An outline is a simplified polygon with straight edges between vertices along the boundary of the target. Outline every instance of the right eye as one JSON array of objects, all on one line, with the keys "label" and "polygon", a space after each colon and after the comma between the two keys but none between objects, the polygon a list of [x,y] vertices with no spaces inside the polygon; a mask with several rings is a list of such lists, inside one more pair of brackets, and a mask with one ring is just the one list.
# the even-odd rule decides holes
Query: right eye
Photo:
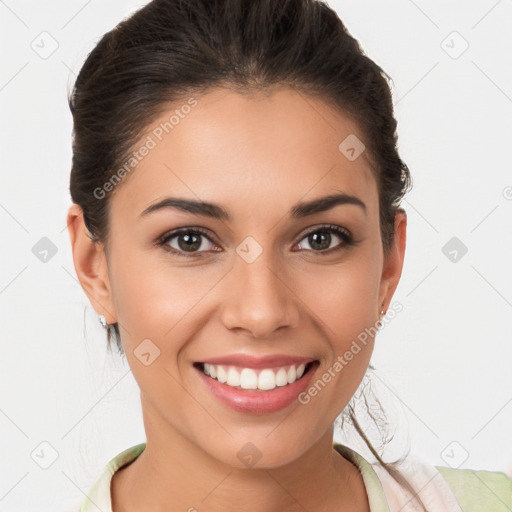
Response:
[{"label": "right eye", "polygon": [[[169,232],[160,237],[157,242],[157,246],[162,246],[164,250],[180,256],[190,257],[201,256],[201,253],[207,252],[207,250],[200,250],[209,244],[215,245],[207,234],[207,232],[199,228],[181,228],[181,229]],[[208,242],[207,243],[203,242],[205,238]],[[218,252],[216,249],[214,252]]]}]

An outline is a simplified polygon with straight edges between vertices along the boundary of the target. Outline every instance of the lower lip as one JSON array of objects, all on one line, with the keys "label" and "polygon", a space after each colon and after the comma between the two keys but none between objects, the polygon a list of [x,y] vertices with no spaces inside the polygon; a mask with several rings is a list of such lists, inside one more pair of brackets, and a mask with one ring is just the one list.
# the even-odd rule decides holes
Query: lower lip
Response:
[{"label": "lower lip", "polygon": [[285,408],[297,400],[298,395],[306,389],[318,365],[315,361],[304,375],[293,383],[267,391],[246,390],[234,387],[221,383],[217,380],[204,374],[201,369],[196,369],[200,377],[208,388],[222,403],[239,412],[257,414],[263,414],[276,412]]}]

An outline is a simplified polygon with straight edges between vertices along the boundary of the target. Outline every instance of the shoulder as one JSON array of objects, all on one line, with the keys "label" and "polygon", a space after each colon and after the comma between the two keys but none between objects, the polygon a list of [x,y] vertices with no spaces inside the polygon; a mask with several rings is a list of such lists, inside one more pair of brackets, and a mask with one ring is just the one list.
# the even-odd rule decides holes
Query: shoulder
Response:
[{"label": "shoulder", "polygon": [[147,444],[144,442],[131,447],[118,454],[107,463],[98,479],[94,483],[87,494],[85,500],[82,504],[79,512],[95,512],[99,510],[107,512],[111,511],[111,480],[115,472],[124,466],[134,461],[142,452]]},{"label": "shoulder", "polygon": [[[385,494],[385,501],[380,496],[379,507],[374,510],[397,511],[406,512],[418,510],[413,496],[418,496],[430,512],[512,512],[512,479],[502,472],[467,469],[457,469],[441,466],[435,466],[413,454],[409,454],[398,463],[391,463],[384,466],[377,462],[369,462],[356,452],[348,447],[337,444],[335,446],[342,455],[357,464],[363,475],[370,499],[379,492],[380,486]],[[400,476],[400,483],[395,477]]]},{"label": "shoulder", "polygon": [[478,512],[482,511],[505,512],[510,512],[512,509],[512,479],[505,474],[506,473],[481,470],[463,469],[457,469],[440,466],[435,467],[441,474],[452,490],[461,506],[465,512]]}]

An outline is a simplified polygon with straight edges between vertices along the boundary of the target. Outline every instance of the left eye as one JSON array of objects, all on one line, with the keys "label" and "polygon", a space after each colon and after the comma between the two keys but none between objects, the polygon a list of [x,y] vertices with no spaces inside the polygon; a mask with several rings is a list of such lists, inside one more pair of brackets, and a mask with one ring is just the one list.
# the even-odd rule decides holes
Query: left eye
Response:
[{"label": "left eye", "polygon": [[346,230],[337,226],[324,226],[326,227],[321,227],[307,233],[301,240],[306,240],[312,248],[313,252],[322,253],[333,248],[330,243],[333,241],[332,234],[333,232],[337,238],[341,239],[343,243],[333,246],[337,249],[339,249],[346,245],[352,245],[352,235]]}]

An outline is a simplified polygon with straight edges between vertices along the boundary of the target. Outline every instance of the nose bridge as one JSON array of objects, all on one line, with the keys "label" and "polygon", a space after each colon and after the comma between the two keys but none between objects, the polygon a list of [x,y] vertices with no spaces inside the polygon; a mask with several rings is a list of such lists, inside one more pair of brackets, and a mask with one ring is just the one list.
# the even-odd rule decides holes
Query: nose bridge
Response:
[{"label": "nose bridge", "polygon": [[271,248],[264,249],[254,240],[246,239],[237,248],[237,254],[231,274],[229,285],[231,291],[223,312],[223,319],[226,326],[231,329],[238,328],[250,331],[254,337],[260,337],[271,336],[274,331],[284,326],[294,327],[299,319],[296,300],[286,281],[286,272],[282,272],[279,262]]}]

